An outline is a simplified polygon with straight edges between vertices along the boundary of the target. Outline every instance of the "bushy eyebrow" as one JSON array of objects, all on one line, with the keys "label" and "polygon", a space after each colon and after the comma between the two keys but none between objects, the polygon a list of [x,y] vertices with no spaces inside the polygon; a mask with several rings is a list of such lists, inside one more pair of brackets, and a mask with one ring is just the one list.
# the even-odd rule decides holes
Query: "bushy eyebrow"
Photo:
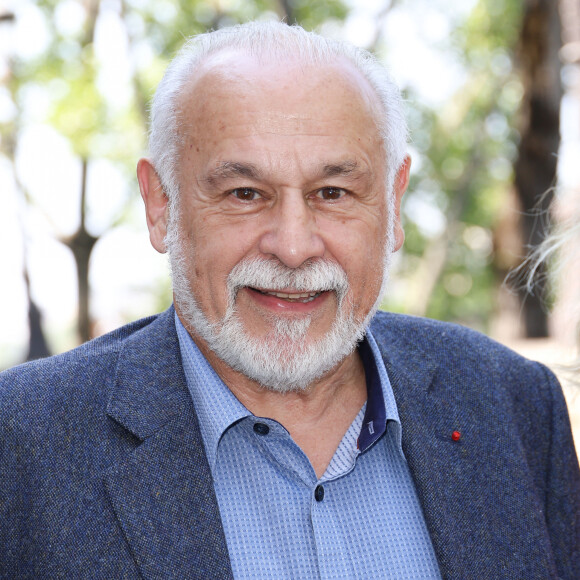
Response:
[{"label": "bushy eyebrow", "polygon": [[[257,166],[251,163],[247,163],[228,161],[223,161],[201,180],[211,187],[215,187],[222,181],[242,177],[258,181],[263,178],[263,174]],[[362,177],[369,172],[360,167],[359,163],[355,160],[347,160],[337,163],[324,163],[319,174],[321,178],[330,178],[340,176],[357,179]]]},{"label": "bushy eyebrow", "polygon": [[211,186],[217,185],[220,181],[240,177],[245,177],[251,179],[258,180],[261,176],[261,171],[253,164],[249,163],[231,162],[227,161],[220,164],[203,178],[204,182]]},{"label": "bushy eyebrow", "polygon": [[356,177],[363,173],[358,163],[354,160],[348,160],[343,162],[326,164],[323,167],[322,173],[324,177],[336,177],[334,176]]}]

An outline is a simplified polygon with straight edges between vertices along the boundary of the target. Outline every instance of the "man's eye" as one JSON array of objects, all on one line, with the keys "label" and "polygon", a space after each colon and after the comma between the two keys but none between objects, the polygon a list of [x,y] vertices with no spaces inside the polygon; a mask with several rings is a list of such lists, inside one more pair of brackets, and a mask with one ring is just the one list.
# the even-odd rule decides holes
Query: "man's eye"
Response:
[{"label": "man's eye", "polygon": [[316,192],[316,197],[326,200],[337,200],[345,196],[346,192],[344,189],[335,187],[326,187],[322,188]]},{"label": "man's eye", "polygon": [[249,188],[236,188],[230,192],[233,196],[242,201],[253,201],[259,198],[259,194],[256,190]]}]

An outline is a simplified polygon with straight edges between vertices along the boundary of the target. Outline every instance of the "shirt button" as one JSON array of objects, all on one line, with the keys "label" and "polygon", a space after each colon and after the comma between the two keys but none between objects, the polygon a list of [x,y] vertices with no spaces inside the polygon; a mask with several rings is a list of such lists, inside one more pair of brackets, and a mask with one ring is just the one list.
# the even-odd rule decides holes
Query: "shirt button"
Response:
[{"label": "shirt button", "polygon": [[256,434],[261,435],[263,436],[268,434],[270,429],[269,428],[266,424],[257,422],[253,425],[253,429]]},{"label": "shirt button", "polygon": [[318,485],[315,489],[314,495],[315,499],[317,502],[321,502],[324,498],[324,489],[322,485]]}]

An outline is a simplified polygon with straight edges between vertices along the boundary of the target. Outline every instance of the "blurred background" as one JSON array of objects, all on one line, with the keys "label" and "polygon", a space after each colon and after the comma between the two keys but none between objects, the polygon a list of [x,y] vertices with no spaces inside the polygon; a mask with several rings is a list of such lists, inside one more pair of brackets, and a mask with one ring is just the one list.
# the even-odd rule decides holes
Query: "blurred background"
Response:
[{"label": "blurred background", "polygon": [[[0,0],[0,370],[29,359],[60,352],[131,320],[165,309],[172,301],[167,262],[149,244],[135,173],[136,160],[146,154],[147,106],[167,64],[188,35],[256,18],[281,18],[370,49],[383,60],[404,92],[411,133],[412,181],[404,202],[406,244],[398,255],[385,309],[458,322],[479,330],[551,366],[574,358],[580,291],[580,264],[565,268],[562,276],[552,276],[549,264],[540,267],[533,293],[519,290],[527,268],[514,272],[553,224],[580,219],[580,0],[80,0]],[[580,240],[572,240],[561,252],[573,252]]]}]

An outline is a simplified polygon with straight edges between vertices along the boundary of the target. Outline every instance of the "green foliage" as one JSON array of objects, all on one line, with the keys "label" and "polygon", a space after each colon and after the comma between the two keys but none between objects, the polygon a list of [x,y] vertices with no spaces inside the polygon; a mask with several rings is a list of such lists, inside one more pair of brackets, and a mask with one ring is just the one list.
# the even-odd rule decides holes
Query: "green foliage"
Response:
[{"label": "green foliage", "polygon": [[[408,114],[413,146],[420,160],[420,168],[414,176],[403,206],[406,233],[405,254],[401,267],[401,276],[407,283],[406,299],[392,298],[397,308],[437,318],[462,322],[484,330],[494,307],[495,291],[498,283],[493,255],[493,231],[500,208],[510,187],[512,176],[512,164],[517,153],[518,134],[516,128],[517,114],[523,90],[514,72],[514,49],[519,34],[521,3],[511,0],[480,0],[464,23],[457,26],[447,47],[463,65],[466,80],[445,106],[435,111],[415,104]],[[428,203],[434,212],[445,216],[445,226],[434,233],[425,229],[417,218],[417,199]],[[426,262],[436,269],[431,287],[420,276]],[[408,102],[417,103],[413,94],[407,94]]]},{"label": "green foliage", "polygon": [[328,0],[325,2],[312,2],[308,0],[288,0],[294,17],[288,20],[291,24],[296,22],[308,30],[316,29],[322,23],[329,20],[343,20],[347,15],[347,9],[343,3],[339,0]]}]

